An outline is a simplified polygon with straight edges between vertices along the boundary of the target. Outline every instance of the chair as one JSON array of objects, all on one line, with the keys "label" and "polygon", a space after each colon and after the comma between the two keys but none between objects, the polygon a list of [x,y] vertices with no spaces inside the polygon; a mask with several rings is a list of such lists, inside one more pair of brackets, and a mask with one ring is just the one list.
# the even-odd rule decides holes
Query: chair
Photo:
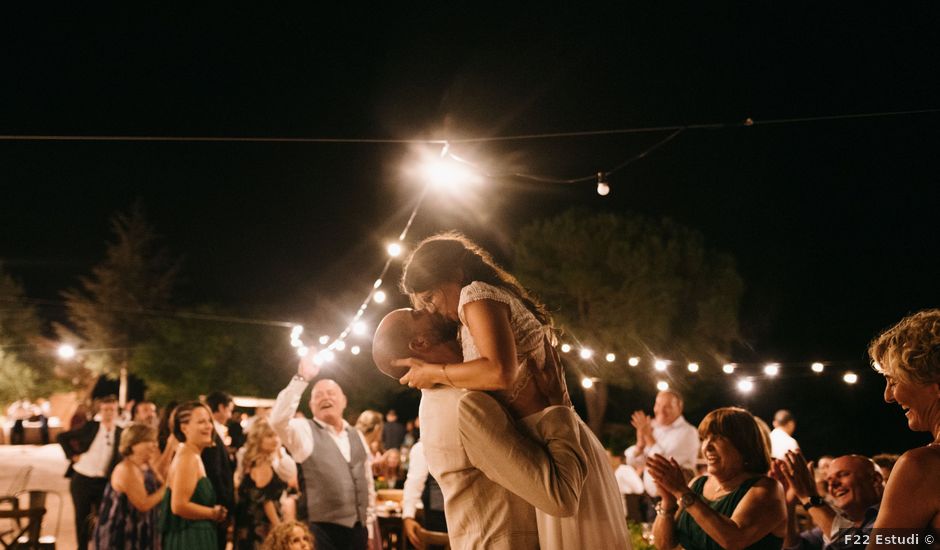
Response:
[{"label": "chair", "polygon": [[46,512],[45,504],[47,492],[34,490],[22,493],[28,495],[28,507],[24,508],[20,507],[18,495],[0,497],[0,504],[6,503],[10,504],[10,509],[0,508],[0,519],[7,519],[12,521],[11,528],[0,532],[0,544],[5,548],[22,547],[34,549],[40,548],[40,533],[44,516]]},{"label": "chair", "polygon": [[0,498],[15,496],[19,494],[25,490],[31,475],[33,467],[31,466],[22,466],[14,475],[11,480],[9,485]]},{"label": "chair", "polygon": [[417,534],[422,550],[430,545],[440,546],[444,548],[444,550],[450,550],[451,546],[450,546],[448,534],[444,532],[432,531],[419,527],[417,531]]}]

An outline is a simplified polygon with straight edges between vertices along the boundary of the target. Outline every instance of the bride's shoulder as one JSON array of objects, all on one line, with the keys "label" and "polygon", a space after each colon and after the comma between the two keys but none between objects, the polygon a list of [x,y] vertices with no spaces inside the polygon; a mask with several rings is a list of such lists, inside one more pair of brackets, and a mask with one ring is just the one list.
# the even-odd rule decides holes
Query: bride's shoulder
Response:
[{"label": "bride's shoulder", "polygon": [[506,290],[491,284],[480,281],[474,281],[461,288],[460,297],[460,304],[487,299],[505,303],[511,304],[514,297],[511,293]]}]

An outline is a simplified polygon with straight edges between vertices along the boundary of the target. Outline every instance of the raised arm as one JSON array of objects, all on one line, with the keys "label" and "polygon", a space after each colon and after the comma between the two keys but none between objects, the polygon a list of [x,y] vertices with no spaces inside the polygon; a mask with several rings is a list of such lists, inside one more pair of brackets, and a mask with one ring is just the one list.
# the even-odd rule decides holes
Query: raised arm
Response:
[{"label": "raised arm", "polygon": [[291,381],[278,395],[268,421],[280,439],[283,445],[291,454],[295,462],[302,462],[308,458],[313,450],[313,441],[308,426],[303,426],[303,422],[295,422],[294,416],[296,412],[303,394],[312,379],[320,372],[309,356],[300,360],[298,367],[298,374]]}]

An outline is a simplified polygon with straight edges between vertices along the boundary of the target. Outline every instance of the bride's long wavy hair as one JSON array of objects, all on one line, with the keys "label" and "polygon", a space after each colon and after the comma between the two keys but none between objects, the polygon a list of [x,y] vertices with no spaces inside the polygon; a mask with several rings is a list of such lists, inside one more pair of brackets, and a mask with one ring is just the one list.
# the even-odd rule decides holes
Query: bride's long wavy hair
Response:
[{"label": "bride's long wavy hair", "polygon": [[414,306],[419,307],[416,294],[437,288],[445,282],[456,282],[463,286],[477,280],[501,288],[515,295],[542,324],[552,326],[552,317],[544,305],[518,282],[516,278],[496,264],[491,255],[474,242],[459,232],[451,231],[431,236],[423,240],[410,255],[404,266],[400,287],[403,292],[409,295]]}]

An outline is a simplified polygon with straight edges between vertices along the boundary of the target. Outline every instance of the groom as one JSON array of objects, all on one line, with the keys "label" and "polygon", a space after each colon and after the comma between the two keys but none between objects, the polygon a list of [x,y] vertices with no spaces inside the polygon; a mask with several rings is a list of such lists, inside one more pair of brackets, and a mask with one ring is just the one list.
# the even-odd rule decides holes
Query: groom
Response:
[{"label": "groom", "polygon": [[[554,516],[572,516],[578,511],[581,489],[588,472],[588,461],[580,443],[577,416],[564,404],[565,394],[560,385],[548,390],[548,409],[533,428],[545,446],[520,433],[504,408],[489,394],[442,386],[423,390],[420,411],[422,438],[430,472],[438,481],[445,496],[445,508],[451,545],[455,549],[538,549],[539,541],[534,506]],[[393,360],[405,357],[415,357],[431,363],[463,362],[459,347],[453,336],[455,331],[438,315],[406,308],[390,312],[376,329],[373,345],[373,359],[381,371],[397,379],[409,370],[390,366]]]}]

